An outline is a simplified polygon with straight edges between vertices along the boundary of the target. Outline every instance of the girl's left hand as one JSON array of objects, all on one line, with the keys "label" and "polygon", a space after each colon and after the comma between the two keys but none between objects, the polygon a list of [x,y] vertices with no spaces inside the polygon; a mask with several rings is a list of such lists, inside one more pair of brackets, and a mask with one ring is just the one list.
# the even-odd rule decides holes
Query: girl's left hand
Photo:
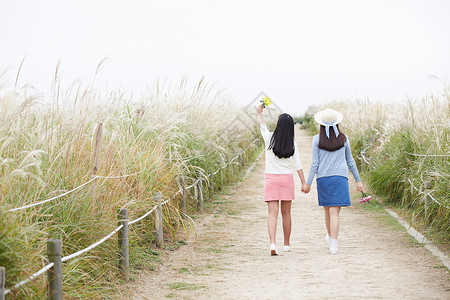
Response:
[{"label": "girl's left hand", "polygon": [[356,188],[358,192],[363,192],[363,185],[361,181],[356,183]]}]

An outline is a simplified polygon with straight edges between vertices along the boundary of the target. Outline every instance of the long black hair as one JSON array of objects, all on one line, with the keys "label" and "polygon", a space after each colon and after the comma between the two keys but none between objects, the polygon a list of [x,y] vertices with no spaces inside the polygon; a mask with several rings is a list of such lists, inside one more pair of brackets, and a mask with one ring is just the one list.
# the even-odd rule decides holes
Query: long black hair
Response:
[{"label": "long black hair", "polygon": [[271,138],[268,150],[272,149],[275,155],[280,158],[287,158],[291,157],[294,153],[294,119],[288,114],[284,113],[279,116],[275,130]]},{"label": "long black hair", "polygon": [[326,130],[325,126],[321,125],[320,127],[319,140],[319,149],[321,149],[329,151],[335,151],[343,147],[347,139],[345,135],[340,131],[339,127],[338,123],[336,126],[338,131],[339,131],[339,135],[336,139],[336,136],[334,130],[332,126],[330,126],[329,131],[329,139],[326,134]]}]

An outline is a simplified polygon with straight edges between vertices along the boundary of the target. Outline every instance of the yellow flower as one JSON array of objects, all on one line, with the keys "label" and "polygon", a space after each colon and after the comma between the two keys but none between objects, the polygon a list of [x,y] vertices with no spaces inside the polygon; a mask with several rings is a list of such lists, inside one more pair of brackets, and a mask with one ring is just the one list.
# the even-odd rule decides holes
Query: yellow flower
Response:
[{"label": "yellow flower", "polygon": [[263,107],[264,108],[272,103],[271,99],[268,97],[263,97],[261,101],[260,99],[260,101]]}]

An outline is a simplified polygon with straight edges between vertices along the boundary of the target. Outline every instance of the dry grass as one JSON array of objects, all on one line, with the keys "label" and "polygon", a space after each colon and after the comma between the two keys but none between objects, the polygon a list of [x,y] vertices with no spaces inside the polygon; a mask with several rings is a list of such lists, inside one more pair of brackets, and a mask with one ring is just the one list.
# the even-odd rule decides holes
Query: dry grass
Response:
[{"label": "dry grass", "polygon": [[[383,197],[385,202],[395,204],[411,210],[414,223],[425,223],[429,225],[431,233],[439,239],[448,241],[450,236],[450,196],[448,192],[450,173],[449,157],[450,153],[449,142],[450,114],[450,86],[447,86],[442,95],[431,95],[415,101],[411,100],[405,103],[391,104],[367,101],[347,102],[332,102],[321,107],[310,109],[310,116],[316,111],[330,106],[344,114],[344,120],[340,128],[350,137],[354,157],[360,157],[362,150],[367,148],[366,155],[372,164],[367,170],[366,177],[372,191]],[[428,192],[442,204],[436,203],[427,196]],[[318,131],[317,124],[312,123],[314,132]],[[409,182],[409,179],[419,191],[415,190]],[[361,164],[361,160],[357,159],[357,163]]]},{"label": "dry grass", "polygon": [[[201,80],[191,87],[185,77],[176,87],[157,83],[138,99],[119,92],[102,92],[95,89],[93,82],[85,86],[76,81],[68,90],[62,91],[57,69],[50,99],[42,98],[29,87],[4,92],[6,84],[2,84],[0,121],[0,209],[3,213],[0,221],[0,264],[7,269],[7,288],[45,265],[46,240],[50,238],[62,239],[64,256],[84,248],[104,236],[117,226],[117,208],[129,207],[130,219],[135,219],[153,207],[152,193],[159,190],[167,197],[179,189],[175,181],[181,172],[190,182],[198,173],[209,174],[244,148],[256,137],[256,132],[241,124],[230,134],[225,129],[228,124],[243,112],[224,93]],[[84,256],[63,265],[65,298],[100,298],[114,291],[115,284],[119,281],[117,270],[117,241],[113,238]],[[130,239],[132,239],[131,256],[139,260],[151,260],[153,255],[142,254],[154,246],[152,217],[132,226]],[[82,184],[90,179],[93,174],[114,176],[138,172],[143,172],[133,177],[97,181],[94,194],[91,185],[55,201],[18,212],[4,213],[8,209],[50,198]],[[13,293],[16,297],[33,299],[46,297],[45,275]],[[165,232],[174,232],[185,225],[178,212],[178,198],[165,208]],[[98,169],[94,172],[96,132],[99,123],[103,124],[101,143],[97,143]],[[234,175],[226,171],[215,177],[216,184],[226,184]],[[255,146],[249,148],[249,155],[256,150]],[[133,265],[141,265],[137,260]]]}]

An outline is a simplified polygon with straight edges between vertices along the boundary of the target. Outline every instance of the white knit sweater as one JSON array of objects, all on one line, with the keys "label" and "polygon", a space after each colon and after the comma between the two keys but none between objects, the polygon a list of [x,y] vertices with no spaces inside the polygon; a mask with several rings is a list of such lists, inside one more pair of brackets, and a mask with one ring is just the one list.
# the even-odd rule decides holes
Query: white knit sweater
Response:
[{"label": "white knit sweater", "polygon": [[292,165],[292,160],[294,165],[295,170],[303,170],[301,163],[299,153],[296,142],[294,140],[294,154],[289,158],[279,158],[273,153],[272,149],[270,150],[267,149],[270,143],[271,138],[273,133],[268,130],[266,125],[263,122],[260,126],[261,133],[265,143],[265,156],[266,162],[265,173],[272,174],[293,174]]}]

